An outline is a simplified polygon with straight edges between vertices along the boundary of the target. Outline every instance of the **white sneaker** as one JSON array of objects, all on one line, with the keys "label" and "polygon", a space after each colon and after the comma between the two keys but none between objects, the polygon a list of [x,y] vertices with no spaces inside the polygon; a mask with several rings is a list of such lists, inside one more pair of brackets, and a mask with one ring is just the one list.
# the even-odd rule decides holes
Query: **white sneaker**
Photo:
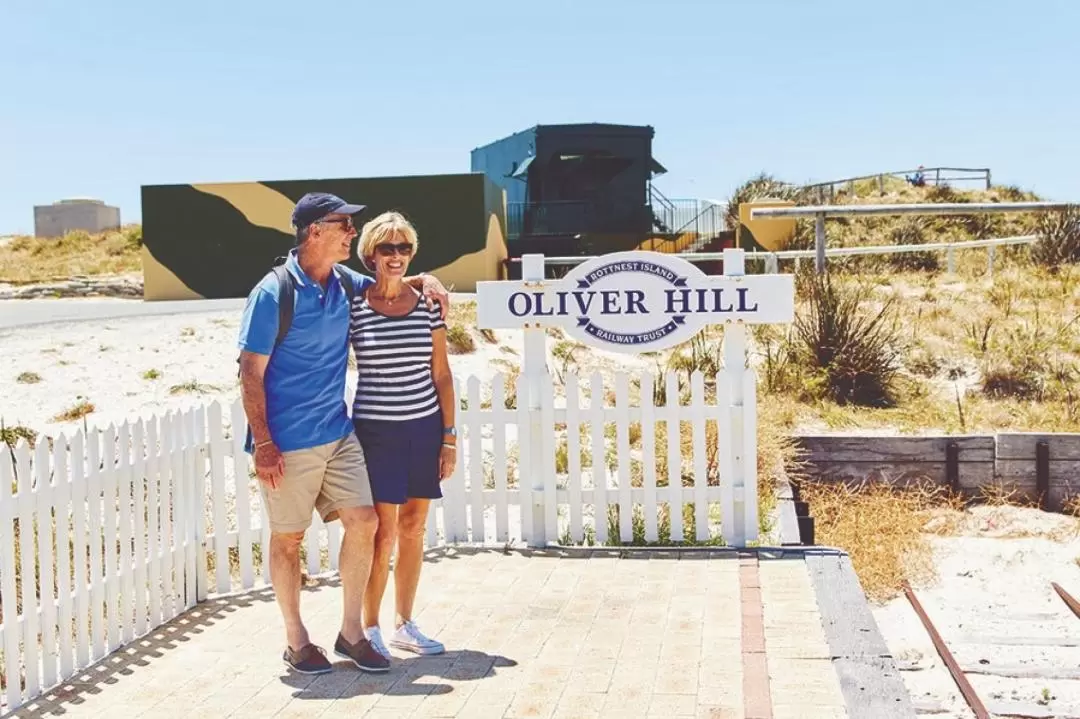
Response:
[{"label": "white sneaker", "polygon": [[445,650],[443,644],[424,635],[412,621],[407,621],[395,632],[390,641],[391,646],[418,654],[425,655],[442,654]]},{"label": "white sneaker", "polygon": [[375,627],[365,628],[364,631],[365,636],[373,648],[388,660],[392,659],[391,653],[385,644],[381,635],[380,627],[376,626]]}]

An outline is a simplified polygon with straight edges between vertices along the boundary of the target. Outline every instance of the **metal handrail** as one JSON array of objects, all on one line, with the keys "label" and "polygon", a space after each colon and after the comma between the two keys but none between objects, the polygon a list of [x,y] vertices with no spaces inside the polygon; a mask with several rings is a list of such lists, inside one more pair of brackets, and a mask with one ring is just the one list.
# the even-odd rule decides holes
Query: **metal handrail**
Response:
[{"label": "metal handrail", "polygon": [[[943,179],[947,181],[966,180],[984,180],[987,189],[991,188],[991,168],[926,167],[908,170],[881,172],[841,179],[800,185],[794,185],[807,189],[829,187],[872,179],[879,179],[887,176],[892,177],[899,177],[922,172],[926,181],[931,183],[931,175],[933,184],[940,184]],[[942,171],[950,172],[979,173],[974,176],[968,177],[941,177]]]},{"label": "metal handrail", "polygon": [[[954,252],[963,250],[984,248],[988,250],[988,274],[992,277],[996,246],[1032,244],[1038,241],[1037,235],[1022,235],[951,243],[938,243],[832,248],[826,250],[826,254],[833,256],[845,256],[904,253],[911,252],[942,251],[947,252],[947,268],[949,272],[955,272]],[[761,260],[765,262],[767,272],[774,273],[778,271],[778,259],[794,259],[797,266],[800,259],[815,257],[816,250],[786,250],[773,252],[747,251],[743,254],[746,260]],[[598,259],[598,256],[574,256],[550,257],[544,256],[544,264],[557,266],[581,264],[586,261]],[[724,260],[723,252],[698,252],[673,255],[691,262],[715,262]],[[508,264],[522,261],[519,257],[507,258]]]},{"label": "metal handrail", "polygon": [[1008,212],[1026,212],[1064,209],[1075,203],[1038,201],[1033,202],[937,203],[858,205],[830,205],[751,208],[751,219],[764,219],[817,216],[830,217],[922,215],[955,215]]},{"label": "metal handrail", "polygon": [[[828,256],[843,256],[885,254],[928,251],[951,251],[967,249],[989,248],[1007,245],[1031,244],[1038,240],[1036,235],[1024,235],[999,238],[994,238],[950,243],[946,242],[937,243],[829,248],[825,250]],[[771,252],[746,252],[746,260],[771,258],[784,259],[813,258],[816,250],[786,250]]]},{"label": "metal handrail", "polygon": [[987,213],[1026,212],[1039,212],[1072,208],[1076,203],[1040,202],[926,203],[862,205],[834,205],[752,208],[750,214],[753,219],[815,217],[815,268],[818,273],[824,272],[826,256],[825,219],[833,217],[924,215],[971,215]]}]

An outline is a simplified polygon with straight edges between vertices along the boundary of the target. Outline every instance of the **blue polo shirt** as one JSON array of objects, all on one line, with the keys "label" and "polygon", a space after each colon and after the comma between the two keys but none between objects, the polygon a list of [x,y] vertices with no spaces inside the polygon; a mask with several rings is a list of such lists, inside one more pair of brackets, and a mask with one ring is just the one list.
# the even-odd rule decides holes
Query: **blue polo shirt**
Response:
[{"label": "blue polo shirt", "polygon": [[[325,290],[302,271],[293,248],[284,264],[295,280],[296,290],[294,315],[289,331],[279,346],[274,347],[278,326],[278,286],[276,277],[270,273],[249,294],[241,320],[238,345],[239,349],[271,356],[265,374],[266,409],[270,435],[282,452],[313,447],[339,440],[353,430],[344,398],[348,360],[350,309],[348,297],[335,274],[331,273]],[[352,276],[358,294],[374,280],[345,267]]]}]

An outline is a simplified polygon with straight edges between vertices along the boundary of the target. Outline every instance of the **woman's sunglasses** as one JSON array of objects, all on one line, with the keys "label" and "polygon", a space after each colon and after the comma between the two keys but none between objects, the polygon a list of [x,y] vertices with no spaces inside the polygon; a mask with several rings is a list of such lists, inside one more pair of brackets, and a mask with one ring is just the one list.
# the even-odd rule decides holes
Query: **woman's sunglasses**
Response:
[{"label": "woman's sunglasses", "polygon": [[405,242],[396,244],[386,243],[376,245],[375,250],[380,256],[389,257],[398,254],[406,257],[411,256],[413,249],[411,243]]}]

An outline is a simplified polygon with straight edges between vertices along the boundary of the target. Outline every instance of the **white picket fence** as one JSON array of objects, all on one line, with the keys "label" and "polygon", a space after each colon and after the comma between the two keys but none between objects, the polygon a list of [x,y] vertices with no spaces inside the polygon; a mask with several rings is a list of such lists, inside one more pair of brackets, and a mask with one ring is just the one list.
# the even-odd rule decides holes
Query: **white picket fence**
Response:
[{"label": "white picket fence", "polygon": [[[0,552],[0,627],[7,712],[215,594],[269,585],[268,564],[262,560],[270,532],[243,444],[246,426],[242,405],[236,400],[225,423],[219,403],[66,436],[39,440],[33,450],[22,440],[12,452],[0,451],[0,546],[17,550]],[[708,540],[740,545],[757,538],[755,373],[747,369],[706,378],[699,371],[691,376],[688,403],[681,405],[679,381],[674,373],[662,378],[667,402],[654,402],[653,374],[615,375],[613,403],[599,373],[583,380],[569,374],[559,397],[550,378],[541,385],[539,449],[517,439],[532,419],[524,381],[517,384],[515,402],[508,403],[502,374],[484,388],[476,376],[455,384],[460,405],[458,462],[455,474],[443,483],[444,498],[433,504],[426,535],[429,547],[447,543],[619,543],[637,539]],[[337,569],[341,523],[323,524],[316,518],[305,539],[305,568],[312,575]],[[682,509],[692,506],[693,535],[688,538]],[[659,444],[657,427],[665,427],[666,438]],[[665,472],[674,482],[657,481]]]}]

